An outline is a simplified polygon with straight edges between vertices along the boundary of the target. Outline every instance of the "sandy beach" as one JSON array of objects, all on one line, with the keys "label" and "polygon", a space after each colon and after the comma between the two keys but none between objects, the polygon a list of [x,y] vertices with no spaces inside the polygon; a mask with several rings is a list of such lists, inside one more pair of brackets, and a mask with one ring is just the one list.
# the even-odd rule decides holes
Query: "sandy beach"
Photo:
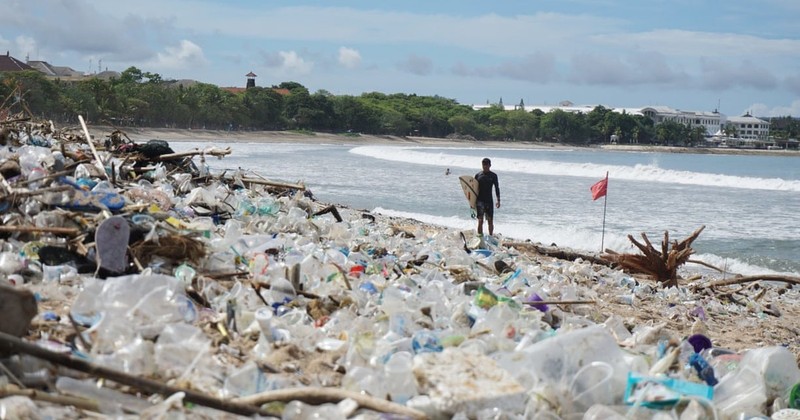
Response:
[{"label": "sandy beach", "polygon": [[[124,128],[122,129],[133,141],[141,142],[153,139],[181,142],[196,141],[211,142],[219,140],[230,142],[248,142],[281,143],[289,142],[367,145],[388,145],[456,147],[515,148],[546,149],[571,149],[582,146],[567,144],[540,142],[517,142],[465,140],[407,136],[409,137],[356,134],[352,135],[315,132],[273,131],[246,131],[198,130],[155,128]],[[590,147],[617,151],[675,153],[752,155],[800,157],[800,150],[775,150],[716,148],[692,148],[644,145],[603,144]],[[115,129],[105,126],[97,126],[92,128],[95,136],[104,137]]]}]

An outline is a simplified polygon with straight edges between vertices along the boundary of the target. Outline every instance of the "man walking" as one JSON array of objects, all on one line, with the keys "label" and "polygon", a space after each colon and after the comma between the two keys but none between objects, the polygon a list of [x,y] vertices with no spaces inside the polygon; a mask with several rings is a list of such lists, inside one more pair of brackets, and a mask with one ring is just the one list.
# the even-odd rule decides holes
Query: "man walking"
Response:
[{"label": "man walking", "polygon": [[497,199],[496,208],[500,209],[500,198],[499,183],[497,175],[490,170],[491,166],[491,160],[487,158],[482,159],[482,171],[476,174],[475,178],[478,182],[479,188],[476,206],[478,224],[477,231],[479,235],[483,235],[483,221],[485,216],[487,220],[489,236],[492,236],[494,228],[493,223],[493,213],[494,207],[492,191],[493,186]]}]

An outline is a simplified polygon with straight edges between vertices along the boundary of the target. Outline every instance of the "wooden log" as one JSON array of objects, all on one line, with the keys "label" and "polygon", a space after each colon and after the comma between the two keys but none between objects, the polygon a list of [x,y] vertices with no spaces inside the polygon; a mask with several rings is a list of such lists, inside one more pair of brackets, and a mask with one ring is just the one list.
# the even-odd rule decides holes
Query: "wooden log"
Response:
[{"label": "wooden log", "polygon": [[251,416],[255,414],[270,415],[267,411],[246,403],[223,400],[191,390],[171,386],[163,383],[117,371],[101,366],[95,365],[85,360],[72,357],[68,355],[51,351],[8,334],[0,332],[0,350],[23,353],[62,366],[95,376],[111,380],[120,384],[130,386],[145,392],[168,396],[182,391],[185,395],[184,401],[227,412],[245,416]]},{"label": "wooden log", "polygon": [[172,160],[184,157],[203,155],[209,155],[217,157],[225,156],[231,153],[230,147],[226,147],[228,148],[222,149],[213,148],[206,150],[197,150],[167,154],[159,155],[155,160],[159,161]]},{"label": "wooden log", "polygon": [[580,259],[604,266],[611,266],[612,263],[595,255],[585,254],[558,248],[552,248],[552,249],[529,242],[502,242],[502,246],[509,248],[513,248],[522,251],[534,252],[538,254],[564,260],[573,261]]},{"label": "wooden log", "polygon": [[241,178],[242,182],[260,185],[264,185],[281,188],[287,188],[291,189],[304,190],[306,189],[305,185],[301,184],[295,184],[279,182],[260,179],[248,178]]}]

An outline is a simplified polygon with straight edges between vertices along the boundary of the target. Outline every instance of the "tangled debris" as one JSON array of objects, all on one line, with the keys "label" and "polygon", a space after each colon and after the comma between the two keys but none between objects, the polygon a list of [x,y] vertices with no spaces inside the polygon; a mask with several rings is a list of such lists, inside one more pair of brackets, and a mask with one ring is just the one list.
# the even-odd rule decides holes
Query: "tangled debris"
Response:
[{"label": "tangled debris", "polygon": [[621,268],[629,272],[647,275],[668,287],[678,286],[678,268],[685,264],[694,253],[691,245],[705,228],[705,225],[696,230],[688,237],[680,242],[674,241],[669,243],[669,234],[665,230],[660,251],[655,249],[645,233],[640,233],[645,243],[643,244],[635,240],[632,235],[628,235],[629,240],[641,251],[643,255],[629,254],[620,254],[608,249],[603,258],[613,263],[619,264]]}]

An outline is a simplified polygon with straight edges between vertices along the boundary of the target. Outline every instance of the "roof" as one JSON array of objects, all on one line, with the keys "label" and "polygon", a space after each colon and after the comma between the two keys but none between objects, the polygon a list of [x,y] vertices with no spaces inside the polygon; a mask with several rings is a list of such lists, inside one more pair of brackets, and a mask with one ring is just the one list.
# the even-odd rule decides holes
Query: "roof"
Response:
[{"label": "roof", "polygon": [[71,68],[66,66],[55,66],[50,64],[45,61],[33,61],[29,60],[27,64],[31,66],[32,68],[41,72],[47,76],[52,77],[79,77],[84,75],[82,73]]},{"label": "roof", "polygon": [[247,89],[246,88],[238,87],[221,87],[220,89],[234,94],[238,94],[243,92]]},{"label": "roof", "polygon": [[0,55],[0,72],[17,72],[21,71],[34,70],[32,67],[17,59],[11,56],[9,52],[7,52],[6,55]]},{"label": "roof", "polygon": [[763,124],[767,123],[767,121],[754,117],[748,114],[743,115],[745,116],[733,117],[728,117],[728,122],[741,124],[746,123],[750,123]]},{"label": "roof", "polygon": [[248,77],[257,77],[257,75],[252,72],[250,72],[245,76]]}]

